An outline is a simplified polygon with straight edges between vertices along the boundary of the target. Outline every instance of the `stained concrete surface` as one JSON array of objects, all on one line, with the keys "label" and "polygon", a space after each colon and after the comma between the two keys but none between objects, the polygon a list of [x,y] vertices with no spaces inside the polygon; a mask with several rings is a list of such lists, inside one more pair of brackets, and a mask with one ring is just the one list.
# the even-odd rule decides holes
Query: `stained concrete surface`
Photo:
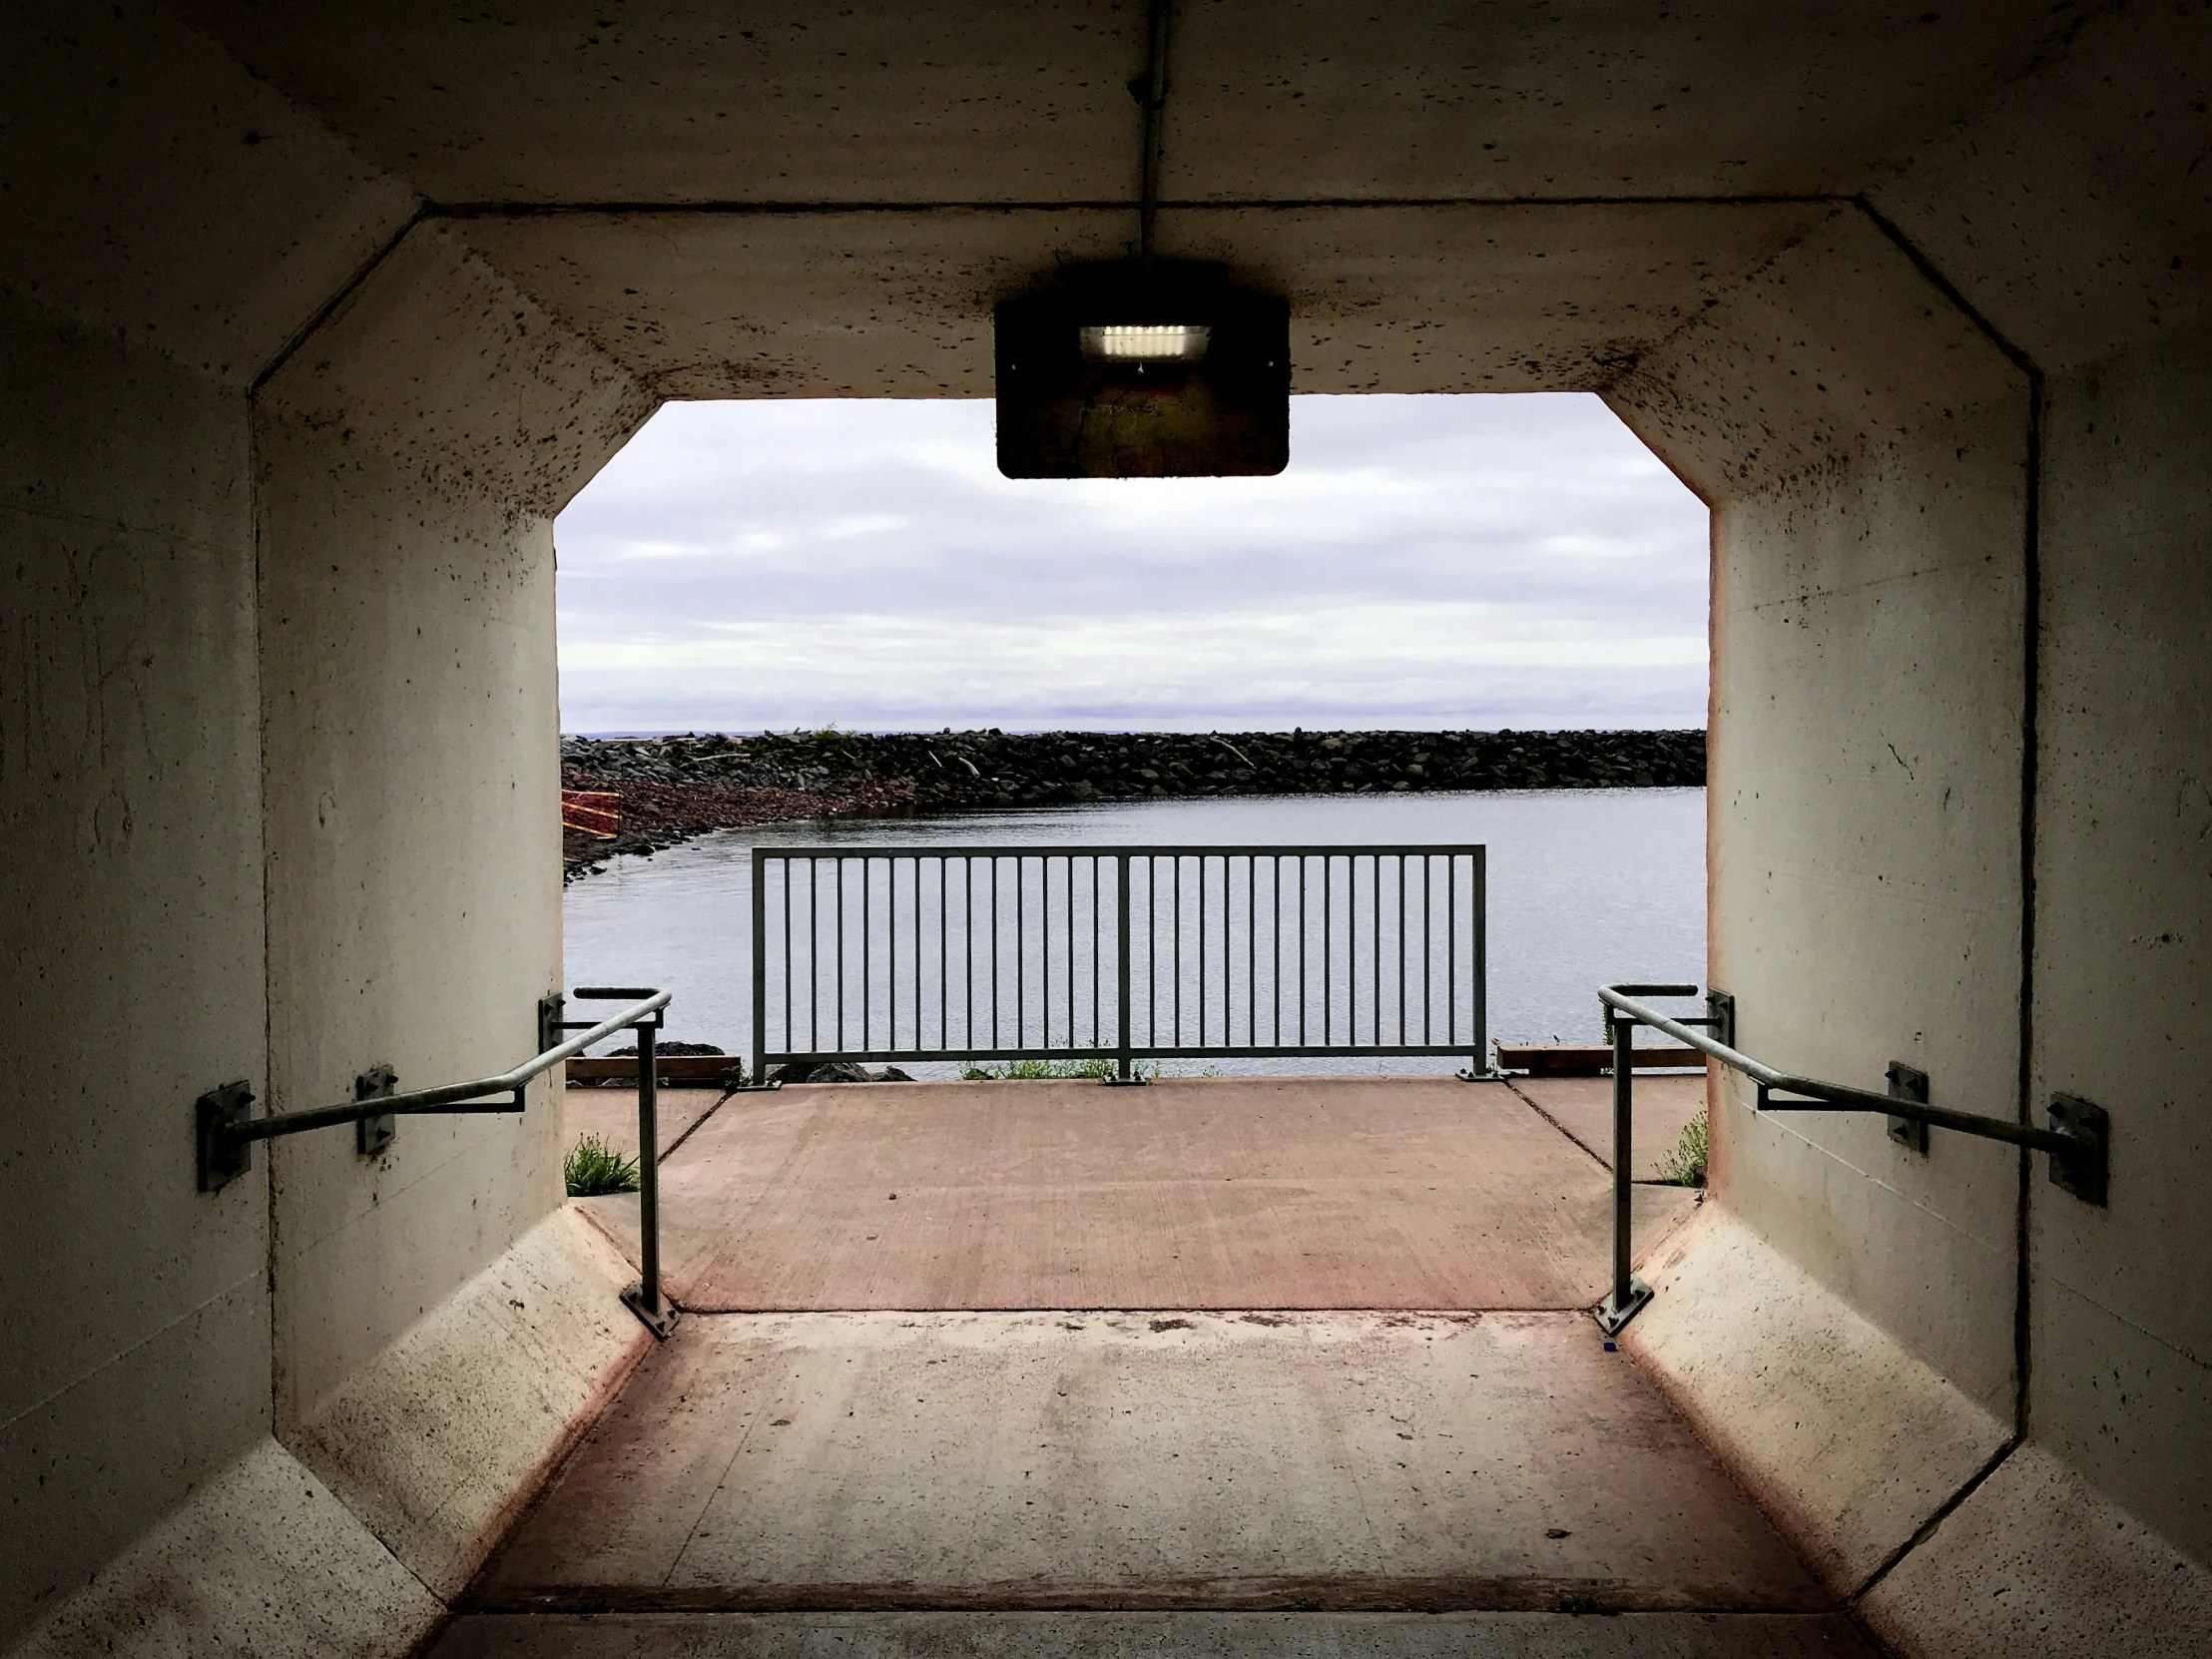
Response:
[{"label": "stained concrete surface", "polygon": [[360,1659],[403,1650],[433,1632],[445,1608],[401,1563],[383,1548],[339,1497],[274,1439],[264,1436],[230,1464],[194,1487],[184,1502],[44,1613],[7,1651],[11,1659],[110,1659],[119,1654],[176,1656],[312,1654],[337,1659]]},{"label": "stained concrete surface", "polygon": [[594,1422],[653,1340],[618,1298],[633,1273],[606,1238],[569,1207],[548,1217],[482,1274],[347,1381],[314,1414],[287,1431],[287,1445],[429,1591],[448,1600],[463,1587],[562,1459]]},{"label": "stained concrete surface", "polygon": [[[1704,1072],[1641,1074],[1635,1080],[1633,1099],[1632,1165],[1636,1181],[1661,1180],[1685,1127],[1705,1109],[1707,1080]],[[1509,1085],[1608,1170],[1612,1165],[1612,1078],[1514,1078]]]},{"label": "stained concrete surface", "polygon": [[[635,1157],[638,1151],[637,1092],[634,1088],[571,1088],[558,1091],[562,1112],[562,1143],[564,1154],[586,1135],[597,1135],[624,1157]],[[720,1089],[672,1089],[664,1086],[657,1095],[657,1134],[663,1160],[667,1158],[726,1098]]]},{"label": "stained concrete surface", "polygon": [[1200,1659],[1871,1659],[1875,1651],[1842,1615],[1636,1614],[1613,1617],[1515,1613],[1406,1614],[1096,1612],[967,1613],[923,1612],[503,1617],[466,1615],[449,1628],[429,1659],[526,1659],[557,1655],[564,1659],[915,1659],[1049,1655],[1077,1659],[1172,1654]]},{"label": "stained concrete surface", "polygon": [[1837,1594],[1855,1593],[2001,1449],[2011,1432],[2010,1415],[1971,1398],[1726,1209],[1711,1204],[1640,1265],[1655,1297],[1622,1335],[1623,1343]]},{"label": "stained concrete surface", "polygon": [[[663,1255],[670,1294],[692,1311],[1106,1308],[1576,1309],[1601,1296],[1609,1261],[1610,1177],[1507,1087],[1446,1079],[1223,1078],[1162,1081],[1142,1089],[1111,1089],[1092,1082],[812,1086],[734,1097],[662,1166]],[[1635,1200],[1639,1249],[1688,1213],[1695,1196],[1679,1189],[1639,1188]],[[635,1254],[636,1198],[585,1200],[587,1211]]]},{"label": "stained concrete surface", "polygon": [[1829,1598],[1647,1379],[1580,1314],[879,1314],[694,1317],[647,1360],[551,1490],[471,1588],[474,1606],[515,1610],[1170,1608],[1822,1610]]}]

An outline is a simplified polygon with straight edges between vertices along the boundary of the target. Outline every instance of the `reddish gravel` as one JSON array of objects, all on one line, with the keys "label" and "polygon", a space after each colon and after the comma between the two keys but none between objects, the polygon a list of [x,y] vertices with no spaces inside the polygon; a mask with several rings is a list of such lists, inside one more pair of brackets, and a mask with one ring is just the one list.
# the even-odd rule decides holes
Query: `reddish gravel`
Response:
[{"label": "reddish gravel", "polygon": [[822,817],[889,813],[910,809],[916,792],[906,780],[855,781],[836,790],[823,792],[674,785],[611,779],[574,768],[563,768],[563,789],[619,794],[620,830],[612,841],[574,830],[564,830],[564,872],[571,879],[612,854],[651,851],[671,846],[711,830]]}]

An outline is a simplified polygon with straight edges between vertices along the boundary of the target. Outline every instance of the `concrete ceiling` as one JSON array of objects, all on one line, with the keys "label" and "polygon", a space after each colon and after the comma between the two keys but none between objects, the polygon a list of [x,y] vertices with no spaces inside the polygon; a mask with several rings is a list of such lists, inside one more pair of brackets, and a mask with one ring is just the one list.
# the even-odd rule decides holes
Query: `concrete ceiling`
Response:
[{"label": "concrete ceiling", "polygon": [[[989,304],[1059,259],[1116,258],[1131,232],[1124,210],[918,210],[796,215],[663,213],[497,216],[465,221],[460,228],[497,268],[668,396],[850,395],[989,396],[993,387]],[[1834,208],[1775,205],[1491,206],[1180,210],[1162,214],[1162,253],[1221,261],[1292,298],[1294,388],[1301,392],[1598,389]]]},{"label": "concrete ceiling", "polygon": [[[1116,257],[1135,241],[1140,114],[1125,85],[1144,66],[1142,3],[687,6],[558,0],[488,6],[393,0],[316,8],[190,0],[200,26],[427,202],[497,268],[668,396],[990,394],[989,303],[1059,261]],[[1162,252],[1221,260],[1291,295],[1299,391],[1597,388],[1927,138],[1996,97],[2055,45],[2074,13],[1991,0],[1778,6],[1741,0],[1579,7],[1528,0],[1362,8],[1327,0],[1178,0],[1165,127]]]},{"label": "concrete ceiling", "polygon": [[[1125,84],[1144,67],[1144,5],[1129,0],[829,6],[789,0],[746,6],[559,0],[496,4],[379,0],[316,7],[193,0],[192,11],[249,65],[318,113],[373,161],[440,203],[1059,203],[1127,200],[1137,181],[1138,114]],[[1992,97],[2065,27],[2072,9],[2011,1],[1664,0],[1597,6],[1534,0],[1362,6],[1338,0],[1181,0],[1175,11],[1164,196],[1194,201],[1813,193],[1856,188],[1872,168]]]}]

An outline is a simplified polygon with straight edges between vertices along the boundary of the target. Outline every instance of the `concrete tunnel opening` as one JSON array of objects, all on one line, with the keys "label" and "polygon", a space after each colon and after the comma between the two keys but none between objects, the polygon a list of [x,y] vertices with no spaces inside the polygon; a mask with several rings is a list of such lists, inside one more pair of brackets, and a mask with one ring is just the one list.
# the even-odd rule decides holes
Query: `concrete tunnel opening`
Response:
[{"label": "concrete tunnel opening", "polygon": [[[195,0],[170,7],[45,6],[9,27],[27,73],[4,164],[16,230],[0,249],[0,515],[8,540],[0,705],[14,1003],[38,1031],[10,1119],[9,1275],[0,1639],[14,1651],[525,1652],[570,1644],[1011,1641],[1160,1649],[1310,1644],[1317,1601],[1373,1648],[1650,1639],[1689,1652],[2184,1652],[2212,1619],[2199,1048],[2206,923],[2202,541],[2212,360],[2204,335],[2204,24],[2183,13],[1834,8],[1811,17],[1463,18],[1417,8],[1350,30],[1311,9],[1183,5],[1164,61],[1156,13],[665,16],[309,14]],[[1747,1053],[1879,1094],[1889,1067],[1942,1109],[2035,1131],[2068,1099],[2110,1114],[2104,1203],[2052,1182],[2047,1152],[1934,1128],[1925,1157],[1872,1114],[1795,1113],[1715,1070],[1709,1201],[1636,1266],[1656,1295],[1607,1355],[1587,1318],[1500,1286],[1479,1320],[1166,1307],[1101,1317],[1019,1284],[992,1310],[942,1257],[937,1325],[757,1303],[656,1346],[616,1301],[635,1263],[561,1195],[559,1112],[540,1079],[514,1114],[416,1118],[375,1158],[342,1132],[274,1140],[214,1191],[194,1181],[194,1098],[245,1079],[258,1116],[342,1103],[377,1063],[410,1085],[489,1075],[532,1049],[539,999],[561,982],[552,520],[607,457],[671,398],[987,395],[992,301],[1053,262],[1146,256],[1250,271],[1289,302],[1296,390],[1594,392],[1713,509],[1707,986],[1725,987]],[[1512,1464],[1607,1423],[1619,1507]],[[860,1274],[881,1195],[817,1227]],[[1197,1354],[1235,1373],[1241,1417],[1185,1385]],[[788,1098],[754,1120],[799,1159],[811,1131]],[[1186,1219],[1157,1182],[1131,1261]],[[902,1132],[885,1122],[834,1143],[854,1170]],[[1472,1252],[1442,1233],[1399,1254],[1449,1264]],[[1014,1157],[1048,1128],[976,1123]],[[690,1411],[721,1460],[661,1433]],[[883,1529],[838,1527],[880,1497]]]}]

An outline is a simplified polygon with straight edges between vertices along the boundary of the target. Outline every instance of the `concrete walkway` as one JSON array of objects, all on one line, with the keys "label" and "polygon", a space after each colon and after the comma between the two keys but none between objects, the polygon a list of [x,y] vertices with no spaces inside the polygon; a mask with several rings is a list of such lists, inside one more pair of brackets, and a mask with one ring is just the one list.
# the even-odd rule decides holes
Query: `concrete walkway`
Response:
[{"label": "concrete walkway", "polygon": [[[1219,1079],[1168,1080],[1135,1090],[1088,1082],[809,1086],[731,1097],[663,1167],[663,1256],[669,1289],[681,1306],[701,1312],[1111,1308],[1585,1309],[1602,1295],[1609,1258],[1611,1184],[1607,1169],[1507,1086],[1442,1079]],[[1688,1211],[1693,1194],[1651,1186],[1635,1195],[1638,1239],[1654,1238]],[[636,1198],[589,1200],[590,1213],[635,1255]]]},{"label": "concrete walkway", "polygon": [[[1609,1351],[1584,1311],[1603,1278],[1606,1170],[1547,1116],[1503,1086],[1421,1081],[1222,1079],[1114,1091],[1087,1084],[810,1088],[726,1101],[662,1167],[678,1298],[690,1309],[480,1575],[438,1655],[1420,1655],[1871,1656],[1786,1544],[1625,1355]],[[1656,1238],[1693,1200],[1674,1188],[1639,1194],[1643,1232]],[[589,1211],[618,1235],[635,1222],[634,1200],[591,1200]]]}]

